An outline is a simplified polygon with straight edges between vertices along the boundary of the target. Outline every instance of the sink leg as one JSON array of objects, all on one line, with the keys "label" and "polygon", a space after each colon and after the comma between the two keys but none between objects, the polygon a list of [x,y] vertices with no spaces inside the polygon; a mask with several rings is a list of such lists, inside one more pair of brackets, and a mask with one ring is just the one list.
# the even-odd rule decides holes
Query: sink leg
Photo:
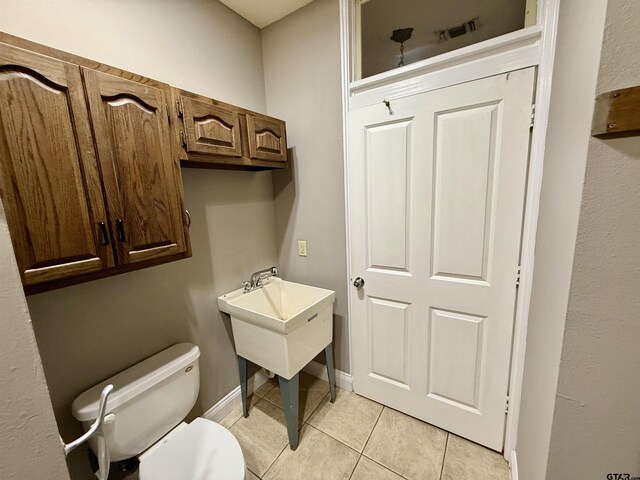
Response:
[{"label": "sink leg", "polygon": [[247,360],[241,356],[237,356],[239,368],[240,378],[241,395],[243,411],[243,415],[245,418],[248,417],[247,387]]},{"label": "sink leg", "polygon": [[297,374],[289,380],[279,377],[279,384],[287,426],[289,442],[291,449],[295,451],[297,449],[299,441],[298,422],[298,403],[299,381],[299,374]]},{"label": "sink leg", "polygon": [[331,396],[331,403],[334,403],[336,398],[335,379],[335,374],[333,356],[333,347],[331,342],[325,349],[326,364]]}]

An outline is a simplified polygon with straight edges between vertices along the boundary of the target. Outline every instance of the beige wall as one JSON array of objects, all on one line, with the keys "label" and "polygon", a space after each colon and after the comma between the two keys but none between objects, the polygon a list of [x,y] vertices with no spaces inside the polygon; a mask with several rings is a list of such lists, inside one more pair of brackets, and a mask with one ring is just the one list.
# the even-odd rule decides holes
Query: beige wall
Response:
[{"label": "beige wall", "polygon": [[[640,337],[640,136],[621,139],[590,139],[585,179],[559,376],[547,475],[547,479],[582,478],[605,479],[609,472],[627,472],[633,477],[640,475],[640,457],[638,450],[640,443],[640,356],[638,352]],[[610,0],[607,7],[605,32],[598,81],[598,93],[640,84],[640,3],[636,0]]]},{"label": "beige wall", "polygon": [[[60,431],[68,441],[80,433],[79,424],[70,416],[70,405],[74,397],[93,384],[175,342],[190,341],[201,347],[201,390],[195,413],[203,413],[239,384],[229,325],[217,309],[216,296],[237,287],[253,271],[277,263],[272,179],[269,172],[256,173],[194,169],[183,169],[186,202],[193,220],[191,229],[193,258],[29,297],[28,301],[43,365]],[[65,50],[258,111],[265,111],[265,104],[260,31],[215,0],[58,1],[0,0],[0,30]],[[88,478],[84,452],[78,452],[71,463],[73,478]],[[7,338],[3,324],[0,338]],[[21,478],[51,478],[45,476]]]},{"label": "beige wall", "polygon": [[175,85],[179,87],[262,112],[265,110],[264,81],[260,66],[262,62],[260,30],[215,0],[0,0],[0,29],[6,32]]},{"label": "beige wall", "polygon": [[[339,2],[335,0],[317,0],[262,30],[265,83],[268,113],[287,121],[287,132],[292,166],[288,170],[273,173],[279,258],[278,262],[285,278],[331,289],[336,291],[334,339],[336,368],[349,372],[346,251],[344,206],[339,13]],[[299,257],[297,251],[297,240],[307,240],[308,257]]]},{"label": "beige wall", "polygon": [[521,406],[516,449],[520,480],[541,480],[545,477],[563,333],[570,287],[571,274],[590,128],[604,18],[605,0],[562,0],[561,4],[544,168],[536,248],[532,296],[528,324],[527,343]]},{"label": "beige wall", "polygon": [[0,203],[0,386],[0,479],[13,480],[54,478],[63,480],[69,478],[42,367],[32,327],[13,252],[3,208]]}]

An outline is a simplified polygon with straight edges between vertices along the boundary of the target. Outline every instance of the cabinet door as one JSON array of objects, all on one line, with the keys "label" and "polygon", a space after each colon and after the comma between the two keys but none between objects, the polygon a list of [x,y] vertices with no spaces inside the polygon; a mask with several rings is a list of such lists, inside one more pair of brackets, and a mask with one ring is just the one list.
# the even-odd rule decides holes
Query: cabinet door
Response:
[{"label": "cabinet door", "polygon": [[114,265],[107,229],[107,219],[79,67],[71,64],[0,43],[0,192],[19,269],[24,285],[32,285],[98,271]]},{"label": "cabinet door", "polygon": [[82,68],[85,82],[98,153],[115,240],[118,263],[127,264],[168,257],[185,251],[181,210],[172,158],[165,92],[161,89],[88,69]]},{"label": "cabinet door", "polygon": [[251,158],[255,159],[286,162],[287,151],[286,142],[285,123],[279,120],[247,114],[247,123],[249,150]]},{"label": "cabinet door", "polygon": [[237,112],[223,107],[214,105],[183,96],[181,100],[183,108],[184,136],[184,145],[187,152],[238,157],[242,156],[239,117]]}]

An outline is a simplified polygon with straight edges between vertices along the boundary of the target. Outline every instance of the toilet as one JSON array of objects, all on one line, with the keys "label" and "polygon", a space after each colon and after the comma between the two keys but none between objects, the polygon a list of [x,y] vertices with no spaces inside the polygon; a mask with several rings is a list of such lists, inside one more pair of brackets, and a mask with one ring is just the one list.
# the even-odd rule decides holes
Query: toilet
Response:
[{"label": "toilet", "polygon": [[[103,433],[111,463],[135,457],[139,459],[139,480],[211,480],[215,479],[242,480],[245,476],[244,458],[239,444],[229,430],[214,422],[200,417],[187,424],[183,420],[195,404],[200,387],[199,368],[199,347],[188,343],[181,343],[172,346],[123,371],[86,391],[77,397],[72,404],[72,412],[75,418],[81,422],[86,432],[96,419],[101,390],[110,383],[115,387],[108,398]],[[98,440],[94,437],[89,441],[93,451],[98,455]]]}]

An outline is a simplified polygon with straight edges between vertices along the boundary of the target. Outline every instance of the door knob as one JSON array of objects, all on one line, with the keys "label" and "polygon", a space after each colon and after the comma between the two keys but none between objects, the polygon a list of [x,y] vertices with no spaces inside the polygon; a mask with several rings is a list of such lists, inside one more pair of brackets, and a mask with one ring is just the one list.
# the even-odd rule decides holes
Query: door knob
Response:
[{"label": "door knob", "polygon": [[361,288],[365,283],[364,279],[361,277],[356,277],[354,281],[353,280],[353,285],[357,288]]}]

